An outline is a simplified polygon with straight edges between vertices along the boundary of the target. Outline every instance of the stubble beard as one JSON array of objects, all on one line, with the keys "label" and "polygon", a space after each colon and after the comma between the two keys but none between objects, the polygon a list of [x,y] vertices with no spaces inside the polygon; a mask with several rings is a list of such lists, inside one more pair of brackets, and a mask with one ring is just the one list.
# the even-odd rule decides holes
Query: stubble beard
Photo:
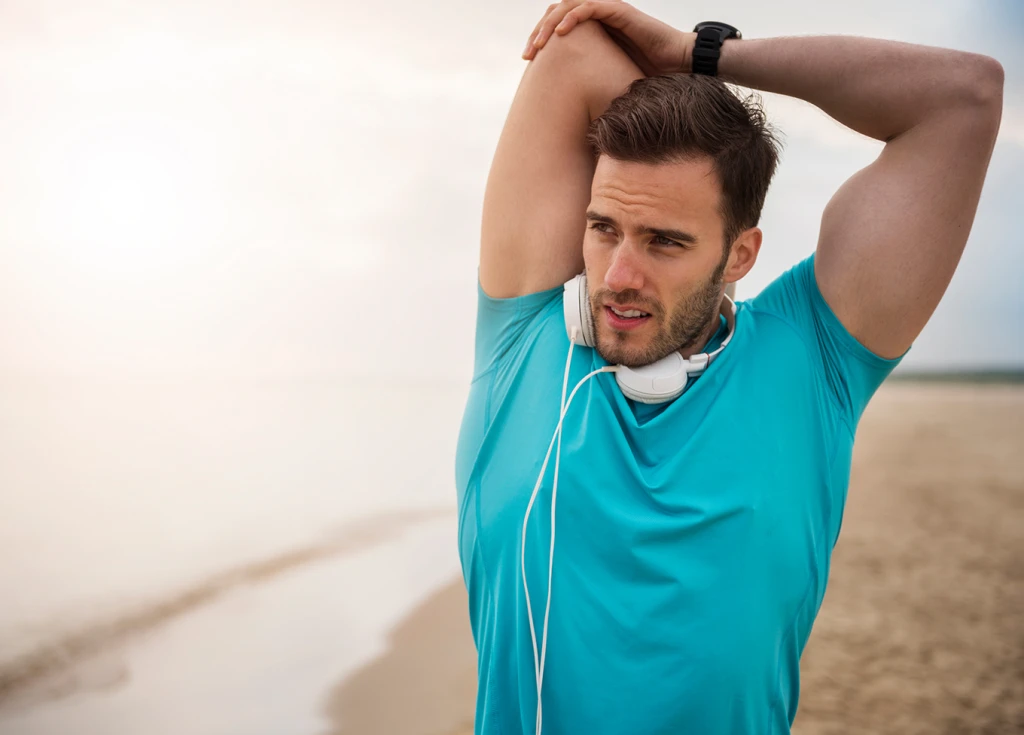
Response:
[{"label": "stubble beard", "polygon": [[[666,319],[661,305],[644,299],[639,292],[632,290],[617,292],[605,289],[599,291],[590,298],[591,313],[597,336],[597,351],[607,363],[634,368],[650,364],[676,351],[694,347],[704,336],[720,311],[723,277],[728,258],[727,252],[710,277],[681,301]],[[635,338],[630,332],[620,332],[608,327],[604,319],[602,302],[611,296],[614,300],[638,305],[640,309],[650,314],[658,328],[654,336],[641,346],[632,346],[628,343]]]}]

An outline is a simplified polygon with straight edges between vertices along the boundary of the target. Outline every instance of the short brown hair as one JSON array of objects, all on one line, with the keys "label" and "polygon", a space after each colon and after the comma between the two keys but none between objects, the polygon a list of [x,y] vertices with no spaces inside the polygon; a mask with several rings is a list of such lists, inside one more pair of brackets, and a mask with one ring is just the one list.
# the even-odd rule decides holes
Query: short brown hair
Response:
[{"label": "short brown hair", "polygon": [[721,215],[724,221],[726,249],[743,230],[757,225],[769,185],[776,169],[781,145],[774,131],[768,124],[759,98],[752,94],[744,99],[739,98],[717,77],[677,73],[636,79],[623,94],[612,101],[606,111],[592,122],[587,138],[596,158],[605,155],[618,160],[652,164],[674,162],[707,156],[711,158],[722,189]]}]

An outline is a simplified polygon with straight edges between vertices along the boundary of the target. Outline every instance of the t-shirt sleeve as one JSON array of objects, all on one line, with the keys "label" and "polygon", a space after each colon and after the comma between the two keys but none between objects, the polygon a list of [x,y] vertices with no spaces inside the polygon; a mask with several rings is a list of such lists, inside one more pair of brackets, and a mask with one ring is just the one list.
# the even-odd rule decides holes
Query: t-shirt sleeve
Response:
[{"label": "t-shirt sleeve", "polygon": [[520,339],[529,329],[542,310],[556,298],[561,298],[563,287],[559,286],[548,290],[513,298],[493,298],[487,295],[477,279],[478,304],[475,341],[474,380],[497,366],[513,349]]},{"label": "t-shirt sleeve", "polygon": [[855,427],[873,394],[906,354],[894,359],[886,359],[869,350],[847,331],[821,294],[814,272],[813,254],[780,276],[750,302],[751,307],[759,311],[772,313],[790,322],[802,335],[814,360],[819,361],[825,389],[831,393],[851,428]]}]

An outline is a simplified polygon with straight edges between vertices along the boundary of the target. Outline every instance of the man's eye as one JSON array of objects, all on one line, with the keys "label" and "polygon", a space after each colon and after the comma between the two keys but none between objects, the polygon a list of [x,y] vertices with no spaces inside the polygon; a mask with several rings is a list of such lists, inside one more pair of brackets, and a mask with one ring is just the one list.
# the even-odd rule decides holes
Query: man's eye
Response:
[{"label": "man's eye", "polygon": [[609,226],[605,223],[599,222],[595,222],[590,225],[590,229],[595,230],[599,232],[607,232],[607,230],[601,229]]},{"label": "man's eye", "polygon": [[663,236],[656,236],[655,241],[659,244],[671,246],[680,245],[675,241],[667,238]]}]

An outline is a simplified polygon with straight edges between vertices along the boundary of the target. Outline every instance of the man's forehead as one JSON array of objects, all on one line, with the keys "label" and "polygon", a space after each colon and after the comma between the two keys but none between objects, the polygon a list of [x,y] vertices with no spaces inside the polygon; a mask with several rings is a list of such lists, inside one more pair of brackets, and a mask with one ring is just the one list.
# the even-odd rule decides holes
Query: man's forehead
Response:
[{"label": "man's forehead", "polygon": [[627,207],[669,207],[680,210],[698,210],[717,209],[721,191],[711,158],[693,159],[653,164],[623,161],[603,156],[598,161],[592,184],[592,205],[597,205],[602,200]]}]

